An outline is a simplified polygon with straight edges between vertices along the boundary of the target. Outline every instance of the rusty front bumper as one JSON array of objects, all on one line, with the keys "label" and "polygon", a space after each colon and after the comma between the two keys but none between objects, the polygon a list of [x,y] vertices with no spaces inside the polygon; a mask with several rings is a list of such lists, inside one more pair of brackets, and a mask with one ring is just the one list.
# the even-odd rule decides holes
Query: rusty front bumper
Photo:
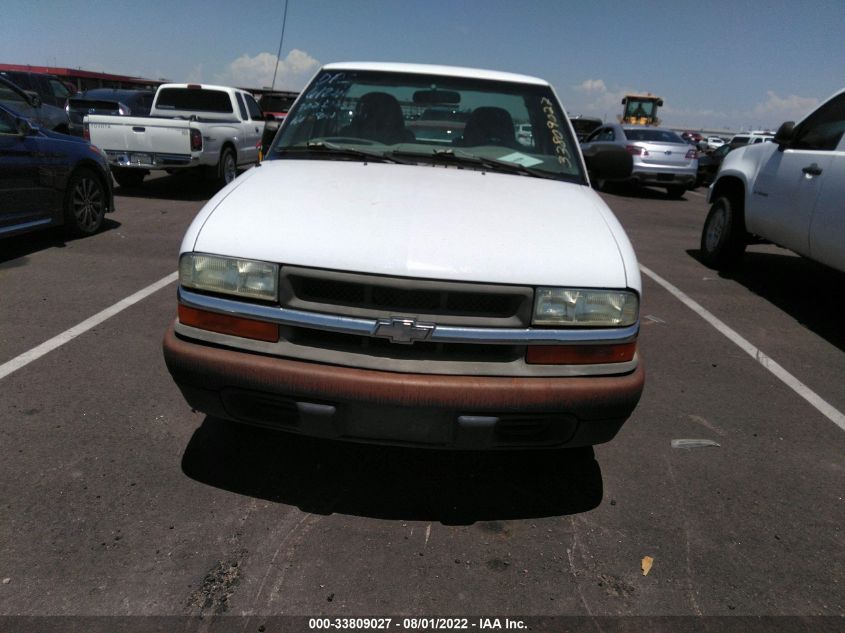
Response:
[{"label": "rusty front bumper", "polygon": [[379,443],[423,445],[458,448],[505,448],[591,445],[610,440],[635,408],[643,389],[644,373],[641,361],[633,372],[624,375],[577,377],[494,377],[396,373],[312,363],[210,346],[179,337],[170,326],[163,341],[164,358],[171,374],[191,407],[213,416],[311,435]]}]

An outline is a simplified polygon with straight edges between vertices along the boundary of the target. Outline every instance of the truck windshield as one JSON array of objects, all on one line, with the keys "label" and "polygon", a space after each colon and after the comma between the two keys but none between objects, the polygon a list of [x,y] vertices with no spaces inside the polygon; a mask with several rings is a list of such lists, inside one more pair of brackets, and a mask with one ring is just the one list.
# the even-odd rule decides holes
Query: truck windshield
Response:
[{"label": "truck windshield", "polygon": [[401,162],[439,163],[473,169],[473,161],[454,159],[474,156],[485,160],[474,162],[480,170],[501,162],[527,168],[508,171],[515,174],[552,176],[584,183],[580,157],[565,116],[551,89],[546,85],[411,73],[367,71],[325,70],[312,81],[288,116],[268,155],[268,159],[303,158],[309,147],[321,149],[313,158],[350,160],[351,152],[326,152],[327,147],[366,150],[366,155],[380,154],[386,157],[401,157]]},{"label": "truck windshield", "polygon": [[629,98],[626,104],[625,112],[624,116],[637,118],[642,117],[649,117],[653,114],[654,102],[650,100],[635,99]]}]

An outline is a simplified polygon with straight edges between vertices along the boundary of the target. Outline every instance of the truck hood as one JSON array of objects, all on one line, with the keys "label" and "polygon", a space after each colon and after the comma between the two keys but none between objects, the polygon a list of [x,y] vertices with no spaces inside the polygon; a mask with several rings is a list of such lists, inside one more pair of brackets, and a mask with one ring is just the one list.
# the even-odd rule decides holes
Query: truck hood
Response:
[{"label": "truck hood", "polygon": [[181,249],[309,267],[383,275],[510,284],[632,288],[639,290],[639,273],[628,238],[606,205],[589,187],[555,180],[447,167],[317,160],[274,160],[248,171],[216,196],[201,210],[185,237]]},{"label": "truck hood", "polygon": [[761,164],[765,161],[778,150],[778,144],[771,142],[764,142],[740,147],[728,153],[723,160],[720,173],[725,173],[732,169],[747,170],[745,173],[756,177],[757,172]]}]

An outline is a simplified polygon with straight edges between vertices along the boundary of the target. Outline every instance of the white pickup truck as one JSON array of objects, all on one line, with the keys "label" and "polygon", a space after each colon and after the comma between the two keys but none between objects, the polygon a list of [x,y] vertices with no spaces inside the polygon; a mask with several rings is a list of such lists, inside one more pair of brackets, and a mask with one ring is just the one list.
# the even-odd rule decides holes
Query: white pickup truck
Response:
[{"label": "white pickup truck", "polygon": [[739,264],[747,244],[761,241],[774,243],[838,271],[845,272],[845,137],[845,89],[833,96],[797,124],[786,122],[779,129],[772,142],[763,142],[735,150],[726,156],[710,192],[711,209],[705,221],[701,239],[701,257],[706,264],[717,269],[728,269]]},{"label": "white pickup truck", "polygon": [[[352,63],[325,65],[293,106],[263,162],[221,190],[198,214],[183,240],[179,265],[178,318],[164,337],[167,366],[191,406],[212,416],[304,434],[357,441],[448,448],[543,448],[597,444],[613,437],[635,407],[643,388],[644,370],[637,349],[641,281],[635,254],[618,220],[590,186],[588,173],[612,179],[630,177],[632,156],[617,146],[582,155],[567,116],[549,83],[538,78],[484,70],[408,64]],[[517,125],[531,124],[531,139],[516,140]]]},{"label": "white pickup truck", "polygon": [[89,115],[84,118],[85,136],[95,145],[105,151],[116,180],[120,185],[130,187],[140,186],[146,174],[153,170],[179,170],[189,168],[204,168],[209,176],[226,185],[236,177],[238,168],[256,164],[265,123],[263,113],[252,95],[236,88],[210,85],[188,84],[163,84],[157,89],[149,117]]}]

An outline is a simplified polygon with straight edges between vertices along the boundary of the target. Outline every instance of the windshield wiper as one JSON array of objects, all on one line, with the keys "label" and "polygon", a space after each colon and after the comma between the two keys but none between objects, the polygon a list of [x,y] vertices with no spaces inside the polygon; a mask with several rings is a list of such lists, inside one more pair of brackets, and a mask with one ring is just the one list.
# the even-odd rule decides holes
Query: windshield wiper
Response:
[{"label": "windshield wiper", "polygon": [[349,158],[362,158],[369,161],[378,162],[407,164],[407,162],[395,158],[388,154],[368,151],[335,144],[330,142],[322,141],[310,141],[303,145],[298,145],[277,149],[276,153],[280,154],[293,153],[324,153]]},{"label": "windshield wiper", "polygon": [[453,149],[442,149],[434,149],[432,153],[413,152],[400,150],[392,152],[391,156],[413,157],[419,159],[427,159],[439,162],[446,162],[484,168],[490,171],[495,171],[520,174],[534,177],[550,179],[558,179],[560,174],[498,159],[481,157],[476,155],[463,152],[457,152]]}]

